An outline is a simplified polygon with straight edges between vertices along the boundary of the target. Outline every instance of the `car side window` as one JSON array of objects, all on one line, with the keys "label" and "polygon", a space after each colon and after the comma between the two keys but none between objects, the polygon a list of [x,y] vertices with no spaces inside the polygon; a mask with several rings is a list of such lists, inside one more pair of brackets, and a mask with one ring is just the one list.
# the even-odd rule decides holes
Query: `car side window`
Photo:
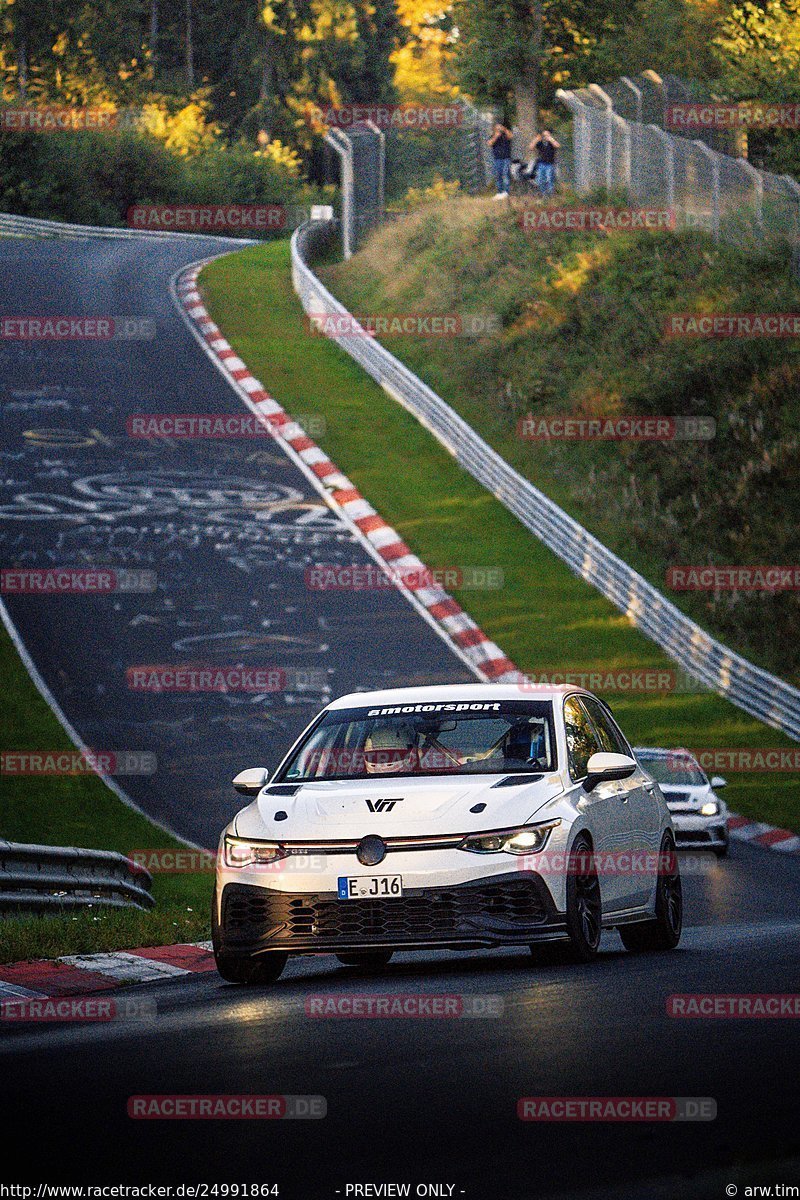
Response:
[{"label": "car side window", "polygon": [[594,753],[600,752],[603,748],[599,741],[587,713],[578,697],[572,696],[565,700],[563,708],[569,772],[574,782],[584,778],[588,775],[588,761]]},{"label": "car side window", "polygon": [[594,697],[584,697],[583,703],[589,713],[595,730],[602,745],[602,749],[607,752],[623,754],[630,757],[631,751],[621,732],[611,716]]}]

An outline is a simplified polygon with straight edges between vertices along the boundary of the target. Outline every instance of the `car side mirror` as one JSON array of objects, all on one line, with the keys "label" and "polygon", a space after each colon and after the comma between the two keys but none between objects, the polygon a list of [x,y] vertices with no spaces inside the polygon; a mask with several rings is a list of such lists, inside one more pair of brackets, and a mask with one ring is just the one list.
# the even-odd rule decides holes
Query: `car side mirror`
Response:
[{"label": "car side mirror", "polygon": [[598,752],[591,756],[587,765],[587,777],[583,786],[587,792],[591,792],[599,783],[627,778],[634,774],[637,768],[635,760],[624,754],[604,752]]},{"label": "car side mirror", "polygon": [[269,779],[269,771],[264,768],[253,768],[242,771],[233,779],[232,784],[235,790],[242,795],[254,797],[259,793]]},{"label": "car side mirror", "polygon": [[711,788],[715,790],[723,788],[727,786],[727,782],[726,779],[720,776],[713,776],[710,782]]}]

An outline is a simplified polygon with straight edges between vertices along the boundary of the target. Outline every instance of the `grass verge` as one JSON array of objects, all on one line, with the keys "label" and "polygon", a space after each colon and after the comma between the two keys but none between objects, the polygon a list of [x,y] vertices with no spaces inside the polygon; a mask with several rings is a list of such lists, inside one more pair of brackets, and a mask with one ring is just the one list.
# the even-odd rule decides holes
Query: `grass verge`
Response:
[{"label": "grass verge", "polygon": [[[146,912],[137,909],[105,910],[100,906],[74,913],[0,918],[0,962],[203,940],[210,936],[209,917],[212,877],[203,873],[154,874],[152,887],[157,907]],[[117,798],[95,774],[69,776],[3,777],[0,836],[11,841],[113,850],[126,854],[141,848],[178,849],[183,845]],[[32,682],[5,628],[0,624],[0,673],[4,681],[5,698],[0,717],[0,745],[9,750],[56,750],[73,748],[64,730]]]},{"label": "grass verge", "polygon": [[[341,349],[310,331],[290,284],[288,243],[283,242],[249,249],[210,264],[201,274],[201,288],[212,316],[243,360],[294,417],[324,421],[324,434],[316,439],[429,567],[500,567],[505,586],[492,590],[455,590],[459,600],[493,640],[526,672],[670,670],[672,664],[597,592],[575,576],[463,470],[412,416],[390,399]],[[629,737],[638,744],[749,749],[792,746],[791,742],[712,693],[622,693],[607,695]],[[735,810],[777,825],[800,830],[796,799],[797,774],[731,774],[728,799]]]}]

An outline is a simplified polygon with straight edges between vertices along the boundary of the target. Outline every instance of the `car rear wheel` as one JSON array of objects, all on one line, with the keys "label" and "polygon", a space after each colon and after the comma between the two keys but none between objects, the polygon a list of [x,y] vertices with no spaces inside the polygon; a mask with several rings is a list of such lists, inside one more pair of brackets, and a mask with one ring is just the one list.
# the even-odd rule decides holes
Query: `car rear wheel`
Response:
[{"label": "car rear wheel", "polygon": [[671,950],[677,946],[681,936],[683,909],[682,884],[674,840],[667,834],[661,844],[661,860],[668,860],[666,866],[660,866],[656,889],[656,918],[620,927],[619,931],[623,944],[627,950],[634,952],[650,952]]},{"label": "car rear wheel", "polygon": [[579,835],[571,851],[568,862],[566,923],[569,940],[568,956],[574,960],[585,963],[593,960],[598,953],[602,930],[602,908],[600,886],[592,847],[587,837]]},{"label": "car rear wheel", "polygon": [[344,966],[355,967],[367,970],[375,970],[385,967],[391,960],[394,952],[390,950],[377,950],[358,953],[336,955],[339,962]]}]

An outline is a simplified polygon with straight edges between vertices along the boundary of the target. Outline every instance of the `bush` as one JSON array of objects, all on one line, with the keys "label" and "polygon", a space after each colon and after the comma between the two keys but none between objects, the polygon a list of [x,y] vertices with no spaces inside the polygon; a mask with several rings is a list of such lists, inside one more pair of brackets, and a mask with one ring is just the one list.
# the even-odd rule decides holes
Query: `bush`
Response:
[{"label": "bush", "polygon": [[299,178],[291,163],[277,162],[271,156],[255,154],[243,146],[214,147],[189,158],[170,151],[154,137],[131,132],[109,133],[83,131],[72,133],[0,133],[0,210],[21,215],[57,219],[83,224],[124,226],[129,207],[140,204],[310,203],[313,193]]}]

